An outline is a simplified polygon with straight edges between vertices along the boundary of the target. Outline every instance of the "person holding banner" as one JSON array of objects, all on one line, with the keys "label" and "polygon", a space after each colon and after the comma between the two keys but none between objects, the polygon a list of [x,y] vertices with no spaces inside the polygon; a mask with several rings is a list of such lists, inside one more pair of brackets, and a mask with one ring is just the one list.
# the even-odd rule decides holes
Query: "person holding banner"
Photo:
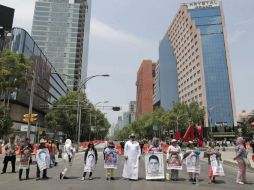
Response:
[{"label": "person holding banner", "polygon": [[198,179],[200,172],[200,161],[199,154],[200,156],[200,151],[199,149],[194,147],[194,145],[192,141],[189,141],[189,143],[184,155],[184,157],[186,160],[186,167],[189,177],[189,181],[193,183],[194,184],[198,184]]},{"label": "person holding banner", "polygon": [[124,153],[124,157],[125,159],[123,173],[122,175],[124,179],[134,180],[138,180],[139,161],[140,160],[141,152],[140,146],[138,142],[135,139],[135,135],[133,132],[130,136],[130,140],[125,143]]},{"label": "person holding banner", "polygon": [[48,179],[47,174],[47,169],[49,168],[50,162],[50,155],[48,150],[45,144],[46,144],[46,140],[42,139],[40,140],[40,144],[37,151],[36,156],[37,167],[36,180],[40,180],[40,174],[41,170],[43,172],[43,176],[42,179]]},{"label": "person holding banner", "polygon": [[97,163],[98,157],[96,148],[95,148],[93,143],[91,141],[88,145],[88,147],[85,152],[84,159],[85,166],[84,168],[83,177],[81,178],[82,182],[84,179],[85,181],[86,173],[89,172],[89,178],[87,179],[92,180],[92,172],[95,171],[95,167]]},{"label": "person holding banner", "polygon": [[26,138],[26,143],[24,142],[22,143],[20,152],[20,156],[19,173],[19,181],[23,180],[22,179],[22,177],[23,169],[27,170],[26,171],[26,178],[28,181],[29,177],[30,165],[32,161],[32,147],[30,143],[30,139],[28,138]]},{"label": "person holding banner", "polygon": [[170,170],[171,170],[171,175],[170,179],[173,181],[177,181],[179,176],[178,171],[181,170],[182,170],[182,164],[181,149],[179,145],[178,147],[177,141],[176,139],[172,139],[171,144],[168,148],[167,153],[167,169]]},{"label": "person holding banner", "polygon": [[117,169],[118,159],[118,154],[117,149],[116,149],[114,144],[113,141],[108,141],[107,146],[104,151],[104,167],[106,170],[106,180],[114,180],[114,170]]},{"label": "person holding banner", "polygon": [[60,179],[69,179],[66,175],[67,173],[70,169],[72,165],[74,159],[75,151],[76,153],[74,146],[73,148],[72,143],[70,139],[68,139],[65,141],[64,150],[65,153],[63,157],[64,167],[65,167],[63,171],[60,174]]},{"label": "person holding banner", "polygon": [[150,145],[149,150],[149,152],[155,153],[162,152],[162,149],[159,143],[160,143],[159,138],[154,137],[152,141],[152,145]]},{"label": "person holding banner", "polygon": [[248,163],[247,158],[247,154],[248,154],[244,145],[244,139],[242,137],[238,137],[236,141],[236,145],[235,149],[236,155],[234,158],[234,160],[236,160],[238,164],[238,171],[236,181],[237,184],[241,184],[242,185],[246,183],[246,167]]},{"label": "person holding banner", "polygon": [[217,148],[216,150],[215,143],[213,142],[210,143],[210,148],[205,153],[205,157],[209,158],[208,159],[209,173],[209,184],[214,183],[216,183],[215,178],[217,176],[223,176],[225,175],[224,172],[221,162],[221,154]]}]

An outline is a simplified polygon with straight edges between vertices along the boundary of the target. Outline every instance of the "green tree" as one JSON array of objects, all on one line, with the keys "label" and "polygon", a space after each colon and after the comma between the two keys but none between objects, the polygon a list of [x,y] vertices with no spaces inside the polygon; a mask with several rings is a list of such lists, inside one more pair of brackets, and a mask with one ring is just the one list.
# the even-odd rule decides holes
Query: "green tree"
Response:
[{"label": "green tree", "polygon": [[[79,105],[81,108],[81,114],[80,137],[80,141],[89,140],[95,137],[97,133],[100,133],[100,138],[104,138],[106,135],[110,126],[109,122],[107,120],[104,115],[91,104],[87,98],[85,93],[73,91],[71,91],[61,98],[53,103],[53,108],[51,108],[45,117],[45,122],[47,126],[53,130],[59,131],[63,131],[69,138],[73,139],[77,139],[78,123],[77,119],[78,107],[78,98],[79,100]],[[96,121],[96,127],[95,131],[91,131],[91,125],[95,126]],[[105,129],[102,131],[101,129]]]},{"label": "green tree", "polygon": [[204,108],[200,107],[197,103],[194,102],[188,105],[183,102],[175,102],[171,111],[165,111],[161,108],[154,110],[154,112],[142,115],[135,121],[129,125],[125,127],[120,131],[116,134],[117,138],[123,139],[128,138],[128,135],[132,132],[136,133],[140,138],[148,137],[150,138],[155,135],[155,131],[153,131],[153,126],[155,125],[159,126],[158,136],[161,136],[161,132],[172,130],[180,131],[182,129],[186,129],[190,125],[202,124],[204,119],[205,113]]},{"label": "green tree", "polygon": [[0,138],[2,138],[7,135],[12,133],[12,128],[11,130],[12,125],[12,121],[8,112],[4,110],[7,108],[1,107],[0,108]]},{"label": "green tree", "polygon": [[[12,92],[17,90],[29,80],[31,79],[31,73],[29,72],[31,68],[32,62],[31,60],[25,58],[23,54],[18,54],[14,53],[9,50],[6,49],[1,52],[0,57],[0,87],[2,95],[4,98],[4,104],[7,108],[7,111],[9,107],[9,103],[10,95]],[[7,99],[7,105],[5,105],[6,101],[6,97]]]}]

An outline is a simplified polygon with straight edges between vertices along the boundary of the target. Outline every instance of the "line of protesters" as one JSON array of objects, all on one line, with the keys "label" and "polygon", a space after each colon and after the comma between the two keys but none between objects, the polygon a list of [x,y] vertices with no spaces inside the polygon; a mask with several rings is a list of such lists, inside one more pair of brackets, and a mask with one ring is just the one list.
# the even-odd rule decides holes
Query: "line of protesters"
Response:
[{"label": "line of protesters", "polygon": [[[167,171],[165,179],[175,181],[179,180],[179,170],[182,170],[183,160],[185,160],[187,173],[189,177],[189,181],[198,185],[200,172],[200,149],[194,146],[192,141],[188,141],[188,146],[185,151],[182,151],[180,146],[177,144],[177,140],[173,139],[167,151],[166,159]],[[138,180],[139,166],[139,162],[142,155],[140,145],[135,139],[135,134],[131,134],[128,141],[124,144],[124,166],[122,176],[125,179],[134,180]],[[37,170],[36,175],[38,181],[40,178],[42,172],[42,179],[48,179],[47,170],[51,165],[58,165],[54,158],[58,147],[51,141],[48,142],[41,138],[36,155]],[[204,154],[204,158],[208,158],[208,168],[209,184],[216,183],[216,177],[225,175],[223,170],[221,154],[217,148],[215,143],[211,142],[208,149]],[[236,146],[235,150],[236,154],[234,158],[238,164],[238,171],[236,181],[237,184],[246,184],[246,179],[247,153],[243,138],[239,137],[236,142]],[[113,141],[108,141],[106,146],[103,151],[104,157],[104,166],[107,180],[114,180],[115,178],[114,174],[118,164],[118,152],[114,145]],[[84,168],[81,180],[85,180],[87,173],[89,173],[88,179],[93,180],[92,175],[95,170],[98,159],[98,154],[96,149],[92,143],[89,143],[84,155]],[[26,141],[21,144],[20,153],[19,176],[19,180],[22,180],[22,176],[23,170],[26,170],[26,179],[29,179],[30,164],[32,163],[32,154],[33,148],[28,138]],[[148,160],[149,168],[152,177],[155,177],[159,170],[159,164],[160,160],[156,154],[163,152],[158,138],[154,138],[149,148],[149,152],[151,155]],[[60,179],[68,179],[67,175],[73,164],[75,154],[75,150],[70,139],[67,139],[63,148],[64,153],[63,157],[64,169],[59,176]],[[17,148],[14,142],[14,138],[12,136],[9,142],[4,146],[5,151],[4,166],[1,174],[5,174],[9,160],[12,164],[12,172],[15,173],[16,152]],[[162,168],[163,172],[163,180],[164,178],[164,168]]]}]

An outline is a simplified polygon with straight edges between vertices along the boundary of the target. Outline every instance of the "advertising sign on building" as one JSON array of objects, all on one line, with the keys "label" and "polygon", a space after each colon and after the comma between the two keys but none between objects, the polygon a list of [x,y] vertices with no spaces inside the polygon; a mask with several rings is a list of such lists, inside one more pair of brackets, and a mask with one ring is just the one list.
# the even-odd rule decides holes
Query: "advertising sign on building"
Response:
[{"label": "advertising sign on building", "polygon": [[219,6],[219,2],[216,0],[210,0],[212,1],[208,1],[196,2],[183,4],[186,5],[188,9],[193,9],[206,8],[217,7]]}]

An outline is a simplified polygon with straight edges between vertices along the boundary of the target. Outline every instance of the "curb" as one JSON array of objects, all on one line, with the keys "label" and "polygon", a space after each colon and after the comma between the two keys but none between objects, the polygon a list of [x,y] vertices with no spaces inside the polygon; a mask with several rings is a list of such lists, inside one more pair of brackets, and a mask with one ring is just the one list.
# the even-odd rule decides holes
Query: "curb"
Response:
[{"label": "curb", "polygon": [[[233,168],[238,168],[238,164],[232,161],[224,160],[223,163],[224,164],[228,166],[235,167]],[[252,167],[247,167],[247,171],[250,173],[254,173],[254,168]]]}]

